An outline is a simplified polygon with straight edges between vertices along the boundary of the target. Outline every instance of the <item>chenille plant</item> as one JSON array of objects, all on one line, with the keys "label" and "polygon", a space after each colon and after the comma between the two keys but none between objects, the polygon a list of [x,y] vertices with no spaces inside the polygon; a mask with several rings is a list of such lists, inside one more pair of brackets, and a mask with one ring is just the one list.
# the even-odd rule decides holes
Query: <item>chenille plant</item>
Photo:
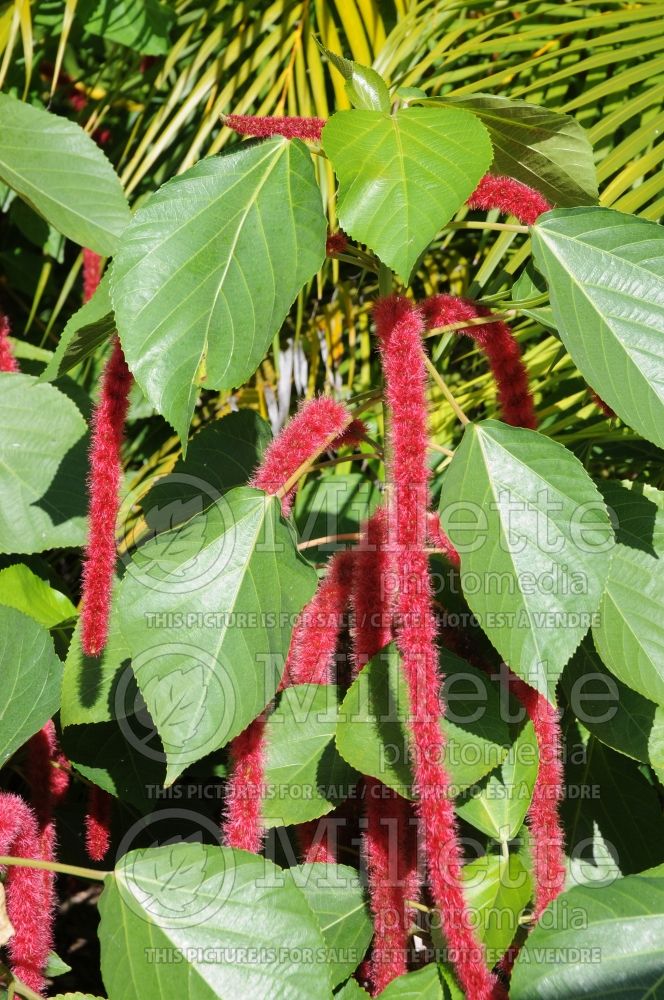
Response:
[{"label": "chenille plant", "polygon": [[[122,154],[114,157],[119,107],[79,78],[66,36],[36,72],[70,114],[55,114],[31,91],[30,12],[6,21],[5,77],[20,32],[27,90],[0,94],[0,174],[9,224],[69,270],[61,290],[43,269],[22,330],[25,276],[5,248],[0,325],[0,620],[4,678],[0,708],[0,989],[25,1000],[58,993],[58,981],[116,1000],[208,998],[514,1000],[655,996],[664,962],[652,945],[664,931],[664,600],[661,450],[664,445],[664,242],[649,164],[630,177],[648,217],[615,209],[598,189],[593,145],[579,120],[524,98],[452,83],[474,65],[455,66],[456,9],[433,3],[438,37],[404,6],[373,69],[309,37],[304,11],[280,99],[222,101],[217,80],[181,163],[147,167],[177,143],[178,116],[149,118],[149,104],[186,49],[192,61],[190,79],[173,76],[172,104],[197,106],[201,55],[188,49],[199,15],[182,2],[173,16],[184,34],[168,52],[169,9],[139,4],[142,20],[119,5],[111,22],[88,10],[87,32],[134,48],[141,61],[118,57],[116,92],[132,128]],[[59,923],[58,898],[74,880],[87,884],[99,913],[100,971],[82,982]],[[291,82],[325,70],[325,102],[292,98]],[[408,62],[414,25],[424,36],[420,79]],[[132,104],[122,86],[125,71],[146,98]],[[251,35],[239,6],[223,25]],[[520,37],[505,26],[503,40],[510,59],[532,12]],[[271,15],[261,8],[252,29],[259,37]],[[84,129],[72,120],[98,99]],[[476,10],[492,46],[491,14]],[[73,3],[66,32],[81,30]]]}]

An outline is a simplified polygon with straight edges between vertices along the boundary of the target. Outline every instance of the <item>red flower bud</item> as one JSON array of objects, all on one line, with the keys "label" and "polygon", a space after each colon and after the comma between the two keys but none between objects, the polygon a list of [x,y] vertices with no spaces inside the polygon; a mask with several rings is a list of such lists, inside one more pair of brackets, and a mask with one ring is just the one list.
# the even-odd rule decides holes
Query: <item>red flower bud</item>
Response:
[{"label": "red flower bud", "polygon": [[533,188],[509,177],[486,174],[482,179],[467,202],[469,208],[484,210],[498,209],[501,213],[514,215],[523,225],[533,225],[542,213],[549,211],[552,207],[546,198]]},{"label": "red flower bud", "polygon": [[246,136],[265,137],[280,135],[289,139],[298,138],[304,140],[320,140],[322,130],[326,120],[314,117],[281,117],[237,115],[227,115],[222,118],[223,124],[238,133]]}]

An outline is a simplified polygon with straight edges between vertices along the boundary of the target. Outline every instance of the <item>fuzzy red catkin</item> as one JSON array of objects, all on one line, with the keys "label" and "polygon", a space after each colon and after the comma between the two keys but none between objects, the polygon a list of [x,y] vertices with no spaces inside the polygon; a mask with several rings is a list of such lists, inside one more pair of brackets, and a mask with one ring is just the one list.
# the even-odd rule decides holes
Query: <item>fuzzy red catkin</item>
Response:
[{"label": "fuzzy red catkin", "polygon": [[[411,824],[412,814],[410,805],[404,798],[375,778],[364,778],[364,795],[366,803],[366,827],[363,838],[363,848],[366,860],[370,903],[374,925],[374,938],[368,973],[373,995],[377,995],[393,980],[407,971],[408,934],[411,915],[406,901],[418,899],[419,891],[419,875],[417,861],[417,831]],[[391,606],[393,601],[395,569],[387,543],[387,510],[378,508],[364,527],[361,543],[354,551],[351,600],[353,609],[352,635],[354,670],[355,676],[392,638]]]},{"label": "fuzzy red catkin", "polygon": [[594,403],[608,419],[612,419],[616,417],[615,411],[607,404],[602,399],[596,391],[589,387],[588,391]]},{"label": "fuzzy red catkin", "polygon": [[241,135],[257,137],[267,137],[275,135],[280,135],[289,139],[298,138],[304,140],[319,140],[326,120],[315,117],[281,117],[238,115],[225,115],[222,119],[224,125]]},{"label": "fuzzy red catkin", "polygon": [[424,327],[421,314],[404,297],[390,296],[375,303],[374,316],[385,376],[386,398],[390,414],[390,442],[387,478],[390,485],[390,545],[394,545],[399,588],[395,604],[396,638],[409,691],[417,805],[432,893],[442,921],[448,948],[467,1000],[487,1000],[495,988],[495,978],[486,968],[483,948],[475,936],[469,918],[461,880],[462,858],[449,776],[445,766],[445,739],[439,724],[442,702],[428,561],[425,549],[428,493],[426,375],[422,338]]},{"label": "fuzzy red catkin", "polygon": [[337,863],[337,849],[334,841],[335,825],[326,818],[310,820],[298,825],[297,832],[303,863],[322,863],[333,864]]},{"label": "fuzzy red catkin", "polygon": [[[248,484],[271,494],[277,494],[303,463],[319,454],[344,432],[351,422],[350,412],[344,404],[326,396],[319,396],[304,403],[267,449],[260,467]],[[282,512],[287,516],[290,512],[295,494],[295,486],[282,500]]]},{"label": "fuzzy red catkin", "polygon": [[333,233],[328,233],[326,241],[326,256],[330,256],[344,252],[348,246],[348,242],[346,237],[342,232],[338,231]]},{"label": "fuzzy red catkin", "polygon": [[428,538],[431,544],[442,552],[453,566],[459,567],[460,563],[460,557],[458,552],[443,528],[440,521],[439,515],[434,512],[427,513],[427,532]]},{"label": "fuzzy red catkin", "polygon": [[85,248],[83,251],[83,303],[88,302],[94,294],[101,280],[102,264],[102,258],[92,250]]},{"label": "fuzzy red catkin", "polygon": [[[460,330],[459,334],[472,337],[487,357],[496,382],[498,398],[503,419],[507,424],[535,429],[537,425],[533,397],[528,384],[528,374],[521,357],[519,346],[510,329],[504,322],[499,321],[471,326]],[[426,328],[430,329],[490,315],[490,311],[484,307],[465,299],[446,294],[432,296],[423,302],[421,307]]]},{"label": "fuzzy red catkin", "polygon": [[553,207],[547,199],[536,190],[510,177],[486,174],[481,180],[473,193],[467,201],[469,208],[487,211],[497,208],[501,213],[514,215],[523,225],[533,225],[539,216]]},{"label": "fuzzy red catkin", "polygon": [[[52,926],[55,902],[54,885],[54,873],[38,869],[8,866],[5,882],[8,916],[15,932],[8,944],[11,972],[34,992],[43,995],[45,986],[43,971],[53,944]],[[37,859],[41,857],[40,833],[35,813],[18,795],[0,791],[0,855]]]},{"label": "fuzzy red catkin", "polygon": [[19,367],[14,355],[13,349],[9,339],[10,327],[9,320],[4,314],[0,313],[0,372],[19,372]]},{"label": "fuzzy red catkin", "polygon": [[104,790],[94,784],[88,791],[87,811],[85,818],[85,840],[87,856],[94,862],[101,862],[107,854],[110,846],[110,836],[112,797]]},{"label": "fuzzy red catkin", "polygon": [[90,456],[88,538],[84,560],[83,575],[82,644],[85,655],[98,656],[104,649],[108,636],[112,589],[116,560],[115,530],[120,501],[119,490],[122,470],[121,449],[132,377],[126,364],[119,339],[116,338],[111,356],[104,370],[100,394],[93,416]]},{"label": "fuzzy red catkin", "polygon": [[352,575],[353,555],[352,551],[339,551],[331,557],[326,575],[320,582],[316,592],[301,614],[294,630],[280,688],[298,684],[333,684],[332,670],[339,636],[343,625],[343,616],[349,601]]},{"label": "fuzzy red catkin", "polygon": [[[344,405],[328,397],[320,396],[305,403],[266,450],[262,463],[251,479],[249,485],[273,495],[277,494],[304,462],[315,457],[346,429],[351,421],[351,414]],[[261,814],[264,786],[264,745],[266,714],[262,713],[230,744],[231,772],[227,785],[225,808],[226,812],[222,825],[222,835],[225,845],[258,853],[262,848],[264,833],[261,821]],[[286,515],[290,512],[295,493],[294,488],[281,499],[282,512]]]},{"label": "fuzzy red catkin", "polygon": [[563,794],[563,766],[561,756],[561,737],[558,711],[546,697],[514,675],[510,675],[510,686],[525,708],[535,730],[540,758],[537,778],[527,816],[527,822],[532,834],[535,899],[534,918],[536,922],[548,904],[556,898],[564,888],[566,873],[563,830],[559,814],[559,809]]}]

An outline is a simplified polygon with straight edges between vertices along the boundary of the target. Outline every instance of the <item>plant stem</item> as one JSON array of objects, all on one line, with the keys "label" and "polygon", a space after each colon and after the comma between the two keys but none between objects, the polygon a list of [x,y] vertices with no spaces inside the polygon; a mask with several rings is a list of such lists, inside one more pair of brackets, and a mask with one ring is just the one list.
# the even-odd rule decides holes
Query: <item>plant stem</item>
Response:
[{"label": "plant stem", "polygon": [[37,993],[24,984],[19,979],[14,976],[12,981],[9,986],[8,997],[18,994],[26,1000],[42,1000],[41,995]]},{"label": "plant stem", "polygon": [[379,291],[379,296],[384,297],[389,296],[393,290],[393,275],[391,269],[381,262],[378,275]]},{"label": "plant stem", "polygon": [[449,403],[459,420],[464,426],[468,425],[470,421],[461,408],[447,386],[447,385],[431,360],[426,355],[425,362],[428,370],[431,376],[441,390],[444,396]]},{"label": "plant stem", "polygon": [[331,467],[342,464],[346,462],[362,461],[368,459],[383,459],[382,453],[376,452],[358,452],[350,455],[338,457],[317,463],[312,466],[310,471],[317,471],[324,468]]},{"label": "plant stem", "polygon": [[507,321],[512,319],[516,316],[517,310],[508,310],[501,313],[497,312],[485,317],[481,316],[465,320],[456,321],[445,325],[433,328],[425,333],[425,338],[436,336],[447,333],[492,323]]},{"label": "plant stem", "polygon": [[351,533],[334,534],[304,541],[298,543],[298,550],[302,550],[339,541],[352,541],[359,542],[361,539],[361,534],[358,532],[349,532]]},{"label": "plant stem", "polygon": [[468,229],[489,230],[504,231],[516,233],[529,234],[530,227],[517,224],[505,223],[472,222],[452,222],[443,228],[447,230]]},{"label": "plant stem", "polygon": [[102,871],[50,861],[9,856],[0,856],[0,866],[8,866],[23,867],[57,872],[64,874],[69,874],[83,878],[87,878],[99,881],[104,881],[106,877],[112,873],[109,871]]}]

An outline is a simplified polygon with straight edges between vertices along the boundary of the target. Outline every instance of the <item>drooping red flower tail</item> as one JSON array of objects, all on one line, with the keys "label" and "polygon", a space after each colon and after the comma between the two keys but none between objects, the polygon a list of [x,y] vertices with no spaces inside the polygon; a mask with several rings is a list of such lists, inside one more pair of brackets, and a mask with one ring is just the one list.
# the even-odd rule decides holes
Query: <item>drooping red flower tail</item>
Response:
[{"label": "drooping red flower tail", "polygon": [[[352,418],[350,412],[344,404],[326,396],[320,396],[303,403],[298,411],[266,450],[262,464],[250,481],[249,485],[273,494],[278,493],[305,462],[314,458],[333,443],[350,425]],[[289,514],[296,490],[294,486],[282,499],[282,510],[285,515]]]},{"label": "drooping red flower tail", "polygon": [[291,643],[280,688],[298,684],[329,684],[334,682],[333,669],[336,650],[350,596],[353,560],[353,551],[339,551],[331,557],[326,576],[321,581],[315,594],[302,612],[293,632]]},{"label": "drooping red flower tail", "polygon": [[539,768],[527,817],[527,822],[532,835],[535,894],[534,918],[536,922],[548,904],[563,891],[566,875],[566,867],[564,847],[564,833],[559,813],[560,804],[563,796],[563,772],[560,725],[558,712],[545,696],[512,674],[510,678],[510,686],[525,708],[535,730],[539,753]]},{"label": "drooping red flower tail", "polygon": [[541,213],[551,210],[552,206],[544,196],[534,189],[510,177],[486,174],[481,180],[467,202],[469,208],[487,211],[498,209],[501,213],[513,215],[524,225],[533,225]]},{"label": "drooping red flower tail", "polygon": [[69,787],[71,766],[59,747],[53,721],[49,720],[28,742],[25,775],[30,788],[31,802],[36,814],[41,829],[51,821],[54,809],[63,799]]},{"label": "drooping red flower tail", "polygon": [[86,656],[97,656],[104,650],[108,635],[112,587],[116,561],[115,530],[120,501],[119,490],[122,470],[121,449],[132,376],[126,364],[120,342],[116,337],[111,356],[103,373],[100,395],[92,419],[92,433],[90,454],[88,536],[83,571],[82,646]]},{"label": "drooping red flower tail", "polygon": [[333,864],[337,862],[336,824],[326,817],[299,824],[297,828],[297,834],[303,863],[312,863],[316,862]]},{"label": "drooping red flower tail", "polygon": [[376,302],[374,315],[385,376],[385,393],[390,415],[390,434],[388,463],[390,544],[394,546],[398,589],[395,605],[396,639],[409,692],[415,791],[430,884],[457,974],[468,1000],[488,1000],[496,982],[485,966],[484,950],[473,932],[462,887],[462,856],[450,783],[445,764],[445,740],[440,725],[442,700],[428,560],[425,549],[427,525],[426,516],[428,498],[426,372],[422,338],[424,327],[422,316],[405,297],[392,296]]},{"label": "drooping red flower tail", "polygon": [[[261,465],[250,481],[250,485],[274,495],[280,492],[303,463],[313,459],[334,441],[351,423],[351,414],[345,406],[329,397],[322,396],[306,402],[267,449]],[[222,824],[222,835],[226,845],[259,853],[262,847],[264,832],[261,821],[261,814],[264,786],[264,767],[266,714],[262,713],[231,744],[231,774],[227,783],[225,819]],[[294,487],[281,498],[282,512],[288,515],[296,492]]]},{"label": "drooping red flower tail", "polygon": [[460,556],[441,524],[439,515],[432,511],[427,514],[427,533],[429,542],[443,553],[451,564],[457,568],[460,564]]},{"label": "drooping red flower tail", "polygon": [[314,117],[283,117],[236,115],[232,114],[223,116],[222,120],[224,125],[241,135],[257,137],[267,137],[275,135],[280,135],[289,139],[298,138],[304,140],[319,140],[326,120]]},{"label": "drooping red flower tail", "polygon": [[92,250],[85,248],[83,251],[83,303],[88,302],[94,294],[101,280],[102,268],[102,258]]},{"label": "drooping red flower tail", "polygon": [[106,856],[110,847],[110,838],[112,807],[112,797],[109,793],[94,784],[88,791],[87,811],[85,818],[85,841],[87,856],[94,862],[101,862]]},{"label": "drooping red flower tail", "polygon": [[333,440],[329,446],[331,450],[337,450],[343,447],[356,447],[363,441],[367,432],[366,424],[360,419],[354,418],[349,424],[344,431],[335,438]]},{"label": "drooping red flower tail", "polygon": [[[528,384],[528,374],[522,359],[518,343],[508,325],[500,320],[471,326],[458,330],[459,334],[472,337],[486,356],[496,381],[498,399],[503,420],[511,425],[535,429],[537,425],[533,397]],[[465,299],[450,295],[435,295],[426,300],[421,306],[427,330],[490,315],[490,311],[484,307]]]},{"label": "drooping red flower tail", "polygon": [[222,825],[222,836],[226,846],[258,853],[262,850],[265,832],[263,828],[261,818],[264,793],[265,727],[268,715],[264,712],[250,723],[248,727],[230,743],[231,773],[227,783],[225,805],[226,815]]},{"label": "drooping red flower tail", "polygon": [[[363,838],[363,849],[366,860],[370,904],[374,923],[374,937],[368,972],[373,995],[377,995],[394,979],[407,971],[408,938],[411,916],[407,900],[415,900],[419,894],[419,879],[417,863],[417,834],[412,825],[412,808],[406,800],[373,776],[364,779],[364,796],[366,803],[366,827]],[[392,639],[391,609],[395,592],[395,574],[387,537],[387,511],[379,507],[364,527],[361,542],[354,552],[352,599],[353,615],[352,631],[354,671],[355,675]]]},{"label": "drooping red flower tail", "polygon": [[8,319],[4,314],[0,313],[0,372],[18,372],[19,369],[9,337],[10,329],[10,324]]},{"label": "drooping red flower tail", "polygon": [[[8,866],[5,881],[7,914],[15,931],[8,944],[12,973],[34,992],[43,995],[45,988],[44,970],[53,942],[52,926],[55,900],[54,891],[54,873],[32,868]],[[12,793],[0,792],[0,855],[34,859],[41,859],[40,831],[36,815],[23,799]]]}]

